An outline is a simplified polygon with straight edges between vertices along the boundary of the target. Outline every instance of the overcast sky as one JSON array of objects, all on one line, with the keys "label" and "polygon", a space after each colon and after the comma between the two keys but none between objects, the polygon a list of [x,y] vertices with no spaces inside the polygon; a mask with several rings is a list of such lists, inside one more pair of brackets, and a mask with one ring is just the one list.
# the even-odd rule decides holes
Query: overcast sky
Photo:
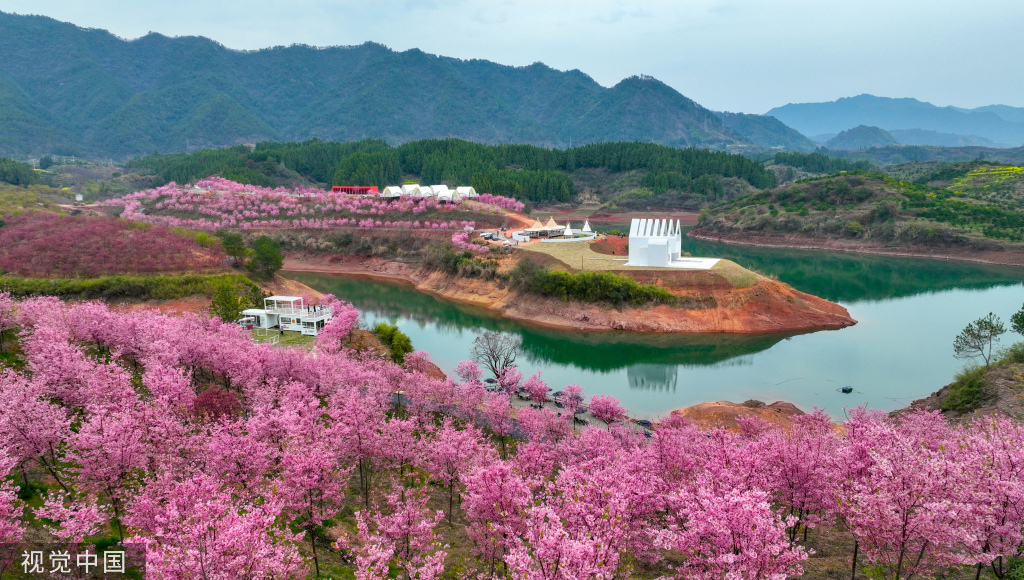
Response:
[{"label": "overcast sky", "polygon": [[201,35],[240,50],[298,43],[322,46],[378,42],[397,50],[417,48],[430,53],[461,58],[478,58],[519,66],[540,61],[560,70],[579,69],[607,87],[633,74],[651,74],[711,109],[758,113],[791,102],[817,102],[865,93],[894,97],[913,97],[940,105],[972,107],[990,104],[1024,105],[1024,2],[1017,0],[657,0],[627,2],[608,0],[428,0],[390,1],[358,0],[185,0],[147,2],[136,0],[0,0],[0,11],[44,15],[86,27],[106,29],[124,38],[136,38],[152,31],[171,36]]}]

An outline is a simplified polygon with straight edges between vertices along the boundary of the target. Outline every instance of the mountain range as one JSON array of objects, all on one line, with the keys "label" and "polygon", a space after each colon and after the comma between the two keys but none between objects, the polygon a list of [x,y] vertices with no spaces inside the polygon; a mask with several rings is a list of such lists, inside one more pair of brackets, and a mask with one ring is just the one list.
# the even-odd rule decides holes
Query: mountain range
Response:
[{"label": "mountain range", "polygon": [[776,120],[758,115],[721,114],[708,110],[655,78],[634,75],[607,89],[579,70],[559,71],[539,63],[524,67],[505,66],[484,60],[463,60],[432,55],[415,49],[397,53],[380,44],[321,48],[300,45],[239,52],[202,37],[168,37],[153,33],[130,42],[99,29],[85,29],[46,17],[0,14],[0,154],[58,153],[122,158],[143,153],[184,151],[268,140],[294,141],[315,138],[337,142],[379,137],[393,144],[426,138],[456,137],[484,143],[526,143],[556,147],[604,141],[645,141],[678,147],[814,149],[814,143]]},{"label": "mountain range", "polygon": [[830,102],[789,104],[772,109],[765,113],[818,142],[827,142],[839,133],[862,125],[882,128],[892,134],[901,144],[912,145],[1019,147],[1024,141],[1024,108],[996,105],[968,109],[953,107],[941,107],[911,98],[889,98],[863,94]]},{"label": "mountain range", "polygon": [[234,51],[204,37],[168,37],[153,33],[129,42],[100,29],[87,29],[42,16],[0,15],[0,155],[22,157],[47,154],[124,158],[155,152],[176,152],[264,141],[350,141],[377,137],[395,145],[419,139],[455,137],[487,144],[520,143],[557,147],[609,141],[635,141],[752,153],[773,149],[809,152],[823,145],[834,147],[878,140],[853,138],[828,143],[839,133],[862,125],[881,128],[901,144],[955,147],[1013,147],[1024,143],[1024,108],[995,105],[973,109],[939,107],[913,99],[893,99],[863,95],[825,103],[788,104],[761,115],[711,111],[650,76],[633,76],[606,88],[579,70],[559,71],[540,63],[515,68],[484,60],[463,60],[428,54],[416,49],[398,52],[379,44],[321,48],[297,45],[252,51]]}]

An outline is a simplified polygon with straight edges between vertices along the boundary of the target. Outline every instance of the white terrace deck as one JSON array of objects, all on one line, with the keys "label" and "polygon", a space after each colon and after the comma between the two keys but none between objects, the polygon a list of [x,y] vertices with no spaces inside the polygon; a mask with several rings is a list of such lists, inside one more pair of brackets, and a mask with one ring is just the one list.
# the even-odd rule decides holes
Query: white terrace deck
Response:
[{"label": "white terrace deck", "polygon": [[320,305],[315,306],[305,305],[303,297],[289,296],[272,296],[264,299],[264,309],[267,314],[274,315],[278,318],[280,329],[285,330],[293,330],[300,331],[304,334],[315,336],[333,316],[333,310],[330,306]]}]

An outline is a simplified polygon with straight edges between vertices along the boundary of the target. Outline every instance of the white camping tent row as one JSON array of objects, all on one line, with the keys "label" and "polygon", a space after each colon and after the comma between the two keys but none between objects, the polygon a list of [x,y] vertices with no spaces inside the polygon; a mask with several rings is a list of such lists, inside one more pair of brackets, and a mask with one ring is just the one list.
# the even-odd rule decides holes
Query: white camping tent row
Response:
[{"label": "white camping tent row", "polygon": [[416,184],[405,184],[401,186],[388,186],[384,188],[380,195],[383,198],[396,198],[401,196],[422,197],[434,197],[440,201],[445,201],[450,202],[479,197],[479,195],[473,187],[467,186],[461,186],[454,189],[449,189],[447,185],[434,185],[428,186]]}]

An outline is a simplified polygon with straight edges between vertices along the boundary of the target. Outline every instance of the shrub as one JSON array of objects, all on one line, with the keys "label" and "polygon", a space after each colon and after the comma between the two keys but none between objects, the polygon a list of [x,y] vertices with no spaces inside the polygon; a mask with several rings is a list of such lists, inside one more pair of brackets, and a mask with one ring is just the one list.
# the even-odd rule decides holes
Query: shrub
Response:
[{"label": "shrub", "polygon": [[373,332],[390,351],[392,360],[399,364],[403,362],[407,354],[413,352],[411,340],[407,335],[400,331],[397,326],[386,323],[379,323],[374,327]]},{"label": "shrub", "polygon": [[863,234],[864,230],[863,225],[859,222],[855,220],[852,220],[847,223],[843,229],[844,234],[850,237],[857,237]]},{"label": "shrub", "polygon": [[283,257],[279,243],[268,236],[260,236],[253,241],[251,251],[251,257],[246,266],[254,275],[266,278],[271,278],[283,265]]},{"label": "shrub", "polygon": [[47,295],[88,299],[172,299],[195,295],[203,295],[212,296],[216,284],[222,281],[235,285],[243,285],[258,290],[255,284],[244,276],[237,274],[219,275],[145,276],[115,276],[86,279],[81,279],[0,277],[0,291],[10,292],[11,296],[20,297],[35,295]]},{"label": "shrub", "polygon": [[[252,302],[250,289],[243,285],[227,279],[221,279],[212,283],[213,292],[210,313],[225,322],[234,322],[241,318],[243,310],[262,304],[262,299],[255,303]],[[257,292],[262,292],[256,287]]]},{"label": "shrub", "polygon": [[660,303],[674,305],[678,301],[677,297],[666,290],[653,285],[640,284],[631,278],[606,272],[588,272],[572,273],[561,271],[549,271],[527,258],[519,262],[509,275],[511,282],[516,286],[531,292],[546,296],[553,296],[566,300],[572,299],[590,302],[609,302],[616,305],[627,303],[638,306],[649,303]]},{"label": "shrub", "polygon": [[1024,364],[1024,342],[1019,342],[998,351],[996,365],[1009,364]]},{"label": "shrub", "polygon": [[984,400],[983,390],[986,367],[970,365],[956,375],[954,382],[949,387],[949,391],[941,407],[942,411],[949,412],[968,413],[980,407]]}]

